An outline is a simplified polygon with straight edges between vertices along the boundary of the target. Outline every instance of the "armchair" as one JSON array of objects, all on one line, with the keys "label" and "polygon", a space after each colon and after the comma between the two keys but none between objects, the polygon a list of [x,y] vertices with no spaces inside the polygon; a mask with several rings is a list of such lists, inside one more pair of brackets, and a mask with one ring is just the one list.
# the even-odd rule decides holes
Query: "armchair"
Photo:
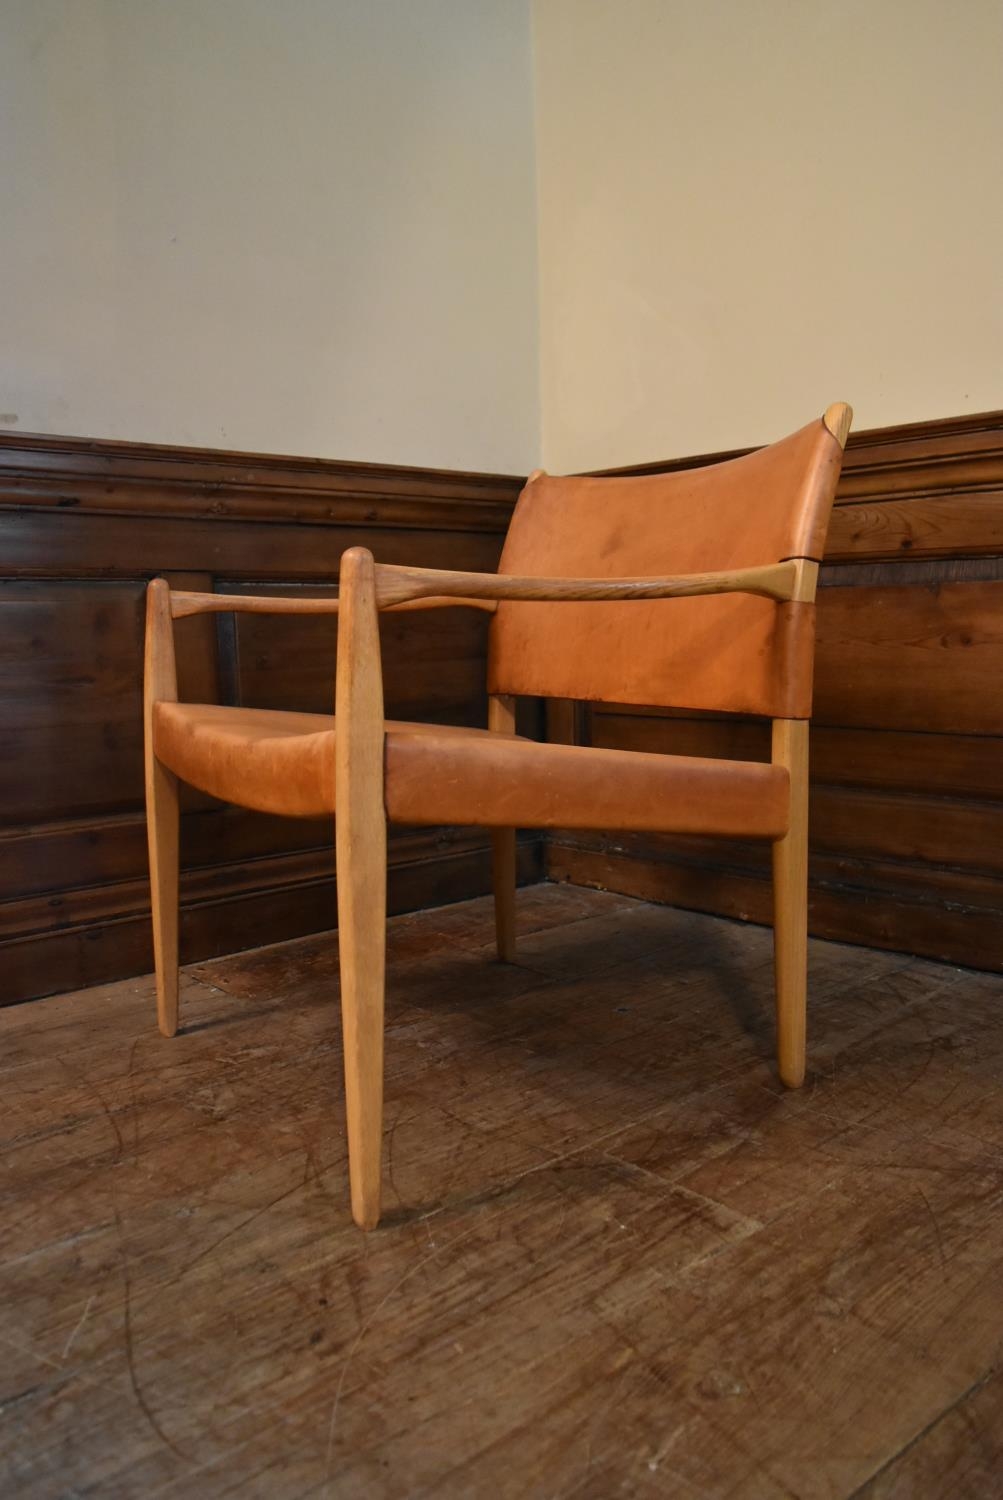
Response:
[{"label": "armchair", "polygon": [[[238,806],[293,816],[336,814],[337,891],[351,1201],[355,1222],[369,1230],[379,1221],[381,1185],[387,823],[462,824],[491,828],[499,958],[514,957],[515,828],[619,828],[770,840],[773,850],[778,1064],[783,1083],[796,1088],[804,1078],[807,932],[807,777],[817,571],[852,412],[841,403],[789,438],[736,460],[668,475],[598,478],[531,476],[519,499],[496,576],[377,564],[366,549],[352,547],[342,558],[338,600],[179,593],[157,578],[148,589],[145,676],[146,789],[159,1026],[170,1037],[178,1028],[178,779]],[[339,614],[334,716],[178,703],[172,619],[217,611]],[[385,721],[378,612],[460,605],[490,613],[488,730]],[[515,735],[515,700],[519,694],[755,714],[774,721],[770,762],[741,762],[539,743]]]}]

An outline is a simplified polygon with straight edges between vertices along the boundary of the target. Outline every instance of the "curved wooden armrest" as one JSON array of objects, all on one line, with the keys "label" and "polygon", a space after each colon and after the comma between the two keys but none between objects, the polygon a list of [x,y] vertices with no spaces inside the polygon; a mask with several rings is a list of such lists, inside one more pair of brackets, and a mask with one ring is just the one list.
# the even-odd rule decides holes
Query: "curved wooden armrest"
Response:
[{"label": "curved wooden armrest", "polygon": [[[313,615],[339,613],[338,598],[297,598],[286,596],[240,595],[170,591],[170,605],[172,619],[195,614],[224,612]],[[497,600],[459,597],[435,597],[430,595],[405,599],[399,602],[380,606],[393,612],[403,612],[445,607],[469,607],[493,614],[497,607]]]},{"label": "curved wooden armrest", "polygon": [[[447,607],[466,607],[493,613],[503,599],[542,602],[651,600],[737,592],[762,596],[778,602],[814,600],[818,565],[808,559],[793,559],[773,565],[708,573],[662,577],[571,579],[460,572],[375,564],[378,609],[398,612]],[[173,619],[201,613],[227,612],[312,615],[338,614],[339,599],[170,591],[170,612]]]},{"label": "curved wooden armrest", "polygon": [[377,564],[375,569],[378,606],[381,610],[433,598],[445,600],[463,598],[463,602],[515,600],[556,602],[579,601],[651,600],[738,592],[762,596],[779,602],[813,600],[818,564],[806,559],[793,559],[769,566],[669,577],[609,578],[551,578],[457,572]]}]

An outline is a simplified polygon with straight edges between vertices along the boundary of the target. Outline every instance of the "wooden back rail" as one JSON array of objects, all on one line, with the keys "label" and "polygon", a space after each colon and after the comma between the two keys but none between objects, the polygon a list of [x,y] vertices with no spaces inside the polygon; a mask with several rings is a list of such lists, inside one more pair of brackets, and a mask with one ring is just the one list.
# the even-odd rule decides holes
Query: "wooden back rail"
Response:
[{"label": "wooden back rail", "polygon": [[[761,567],[663,578],[542,578],[375,565],[377,607],[384,611],[401,611],[442,607],[469,607],[493,613],[501,600],[555,602],[654,600],[742,592],[782,602],[812,602],[815,597],[818,563],[801,557]],[[177,618],[200,613],[227,612],[305,614],[338,614],[338,599],[198,593],[171,591],[171,616]]]}]

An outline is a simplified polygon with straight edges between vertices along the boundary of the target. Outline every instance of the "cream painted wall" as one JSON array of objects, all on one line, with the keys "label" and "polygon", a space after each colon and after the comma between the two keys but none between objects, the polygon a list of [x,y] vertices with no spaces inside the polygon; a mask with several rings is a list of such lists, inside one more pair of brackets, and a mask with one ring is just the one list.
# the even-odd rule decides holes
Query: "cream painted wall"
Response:
[{"label": "cream painted wall", "polygon": [[860,428],[1003,407],[1003,7],[998,0],[843,0],[534,0],[540,224],[543,462],[554,471],[621,464],[762,442],[799,425],[836,398],[853,402]]},{"label": "cream painted wall", "polygon": [[998,0],[847,0],[839,9],[814,0],[532,0],[536,135],[530,49],[530,0],[0,0],[0,258],[4,279],[0,425],[24,429],[484,469],[526,470],[541,458],[553,470],[600,466],[765,441],[840,397],[854,401],[859,427],[1003,406],[1003,9]]},{"label": "cream painted wall", "polygon": [[2,0],[0,7],[0,211],[3,277],[0,406],[5,428],[494,470],[526,470],[538,454],[537,281],[529,0]]}]

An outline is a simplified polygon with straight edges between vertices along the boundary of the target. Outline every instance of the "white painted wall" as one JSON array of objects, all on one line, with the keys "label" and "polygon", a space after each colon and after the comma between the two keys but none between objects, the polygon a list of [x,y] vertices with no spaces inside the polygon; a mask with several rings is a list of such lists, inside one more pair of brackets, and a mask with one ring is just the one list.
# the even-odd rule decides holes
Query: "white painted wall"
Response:
[{"label": "white painted wall", "polygon": [[861,427],[1003,406],[1003,7],[998,0],[846,0],[839,8],[813,0],[531,0],[506,0],[0,0],[0,268],[3,276],[0,423],[9,428],[493,470],[528,470],[541,458],[553,471],[595,467],[760,442],[793,427],[837,397],[852,400]]},{"label": "white painted wall", "polygon": [[538,453],[537,282],[529,0],[3,0],[0,4],[0,204],[3,328],[0,344],[0,412],[7,428],[491,470],[526,470]]},{"label": "white painted wall", "polygon": [[852,401],[858,428],[1003,407],[1003,7],[998,0],[846,0],[837,6],[817,0],[534,0],[540,226],[543,461],[553,471],[613,465],[759,443],[799,425],[836,398]]}]

